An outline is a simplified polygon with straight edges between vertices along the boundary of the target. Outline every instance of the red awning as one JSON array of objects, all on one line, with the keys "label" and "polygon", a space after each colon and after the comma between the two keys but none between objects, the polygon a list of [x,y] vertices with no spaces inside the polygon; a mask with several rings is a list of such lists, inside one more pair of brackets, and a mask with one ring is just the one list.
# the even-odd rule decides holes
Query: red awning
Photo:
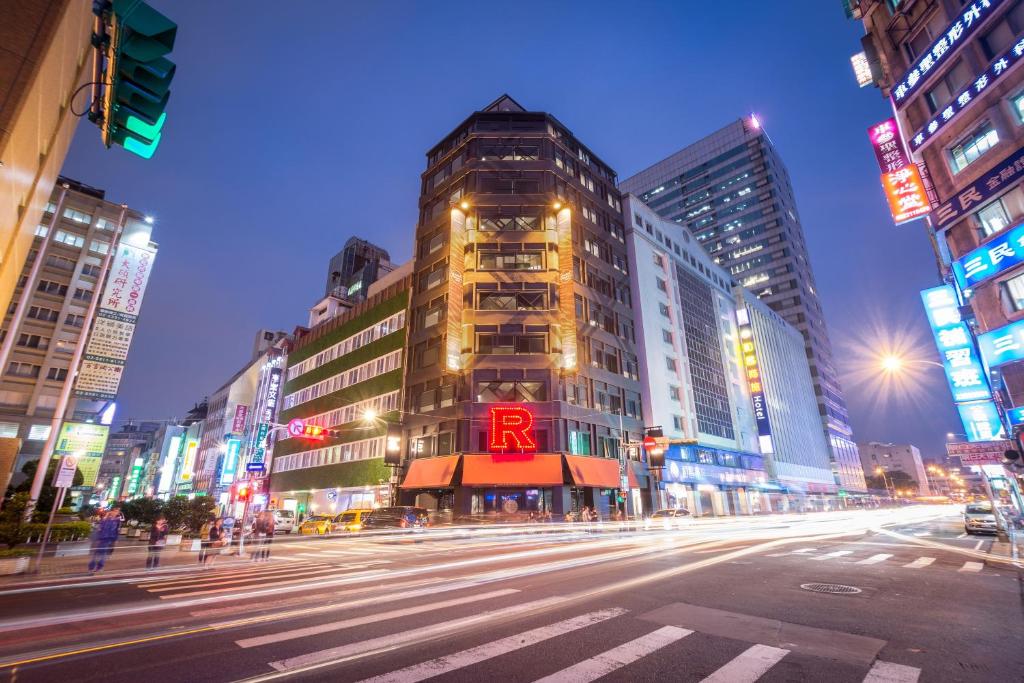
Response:
[{"label": "red awning", "polygon": [[586,486],[604,488],[619,488],[621,483],[619,473],[619,462],[613,459],[566,455],[565,457],[572,477],[577,486]]},{"label": "red awning", "polygon": [[636,489],[640,488],[640,484],[635,471],[635,466],[631,463],[627,461],[627,471],[628,487],[631,489]]},{"label": "red awning", "polygon": [[561,456],[556,454],[536,454],[526,459],[510,459],[496,458],[487,454],[463,455],[463,465],[462,484],[468,486],[482,486],[486,485],[505,486],[551,486],[563,484],[561,462]]},{"label": "red awning", "polygon": [[414,459],[410,464],[409,471],[400,487],[404,489],[439,488],[447,488],[451,486],[451,482],[460,456],[454,455],[428,458]]}]

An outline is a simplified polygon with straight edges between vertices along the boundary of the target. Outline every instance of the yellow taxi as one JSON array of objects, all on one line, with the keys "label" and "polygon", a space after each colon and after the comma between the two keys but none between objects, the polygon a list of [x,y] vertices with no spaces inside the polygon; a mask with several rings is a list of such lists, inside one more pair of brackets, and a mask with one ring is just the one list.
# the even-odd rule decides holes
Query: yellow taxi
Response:
[{"label": "yellow taxi", "polygon": [[334,531],[343,531],[354,532],[362,529],[364,519],[373,511],[368,509],[352,509],[339,514],[334,518],[332,529]]},{"label": "yellow taxi", "polygon": [[299,535],[324,535],[329,534],[332,530],[332,526],[333,516],[316,515],[310,517],[303,521],[299,528]]}]

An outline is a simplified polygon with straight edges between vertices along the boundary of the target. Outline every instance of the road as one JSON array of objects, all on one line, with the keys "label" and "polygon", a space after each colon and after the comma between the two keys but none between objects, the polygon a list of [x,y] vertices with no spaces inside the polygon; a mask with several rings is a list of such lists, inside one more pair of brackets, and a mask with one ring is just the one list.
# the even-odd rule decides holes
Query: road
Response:
[{"label": "road", "polygon": [[[419,534],[290,539],[275,543],[271,561],[262,564],[224,556],[211,568],[178,565],[155,571],[10,582],[0,585],[0,681],[235,681],[306,680],[411,682],[436,677],[441,681],[761,681],[1021,681],[1024,670],[1024,609],[1021,568],[1003,556],[991,553],[994,538],[965,537],[954,507],[912,507],[898,510],[690,521],[681,529],[629,530],[540,525],[523,528],[433,529]],[[850,592],[838,593],[807,590],[813,583]]]}]

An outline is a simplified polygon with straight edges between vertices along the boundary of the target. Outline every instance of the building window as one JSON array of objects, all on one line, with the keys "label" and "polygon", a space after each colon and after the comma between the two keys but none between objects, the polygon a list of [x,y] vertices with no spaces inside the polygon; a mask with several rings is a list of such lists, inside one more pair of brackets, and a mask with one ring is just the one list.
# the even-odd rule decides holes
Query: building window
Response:
[{"label": "building window", "polygon": [[19,427],[18,423],[0,422],[0,438],[17,438]]},{"label": "building window", "polygon": [[[479,292],[478,310],[504,310],[508,311],[523,310],[546,310],[545,292]],[[579,318],[583,316],[577,311]]]},{"label": "building window", "polygon": [[663,303],[659,303],[659,311],[662,316],[666,317],[670,317],[670,307]]},{"label": "building window", "polygon": [[674,386],[670,386],[668,391],[670,400],[676,401],[680,400],[679,388]]},{"label": "building window", "polygon": [[84,315],[69,314],[65,317],[65,324],[70,326],[79,328],[83,327],[84,323],[85,317]]},{"label": "building window", "polygon": [[1011,309],[1014,311],[1019,311],[1024,310],[1024,275],[1019,275],[1002,283],[1003,288],[1007,295]]},{"label": "building window", "polygon": [[673,342],[673,333],[668,330],[663,329],[662,332],[663,336],[663,340],[665,343],[672,344]]},{"label": "building window", "polygon": [[116,223],[113,221],[106,218],[101,217],[96,220],[96,228],[100,230],[113,231],[116,227]]},{"label": "building window", "polygon": [[49,230],[47,226],[41,225],[37,225],[34,234],[36,236],[45,238],[47,235]]},{"label": "building window", "polygon": [[671,372],[677,372],[677,364],[675,359],[671,358],[666,358],[666,368]]},{"label": "building window", "polygon": [[479,270],[529,270],[533,271],[542,270],[544,266],[543,252],[537,251],[528,251],[507,253],[503,252],[493,252],[481,251],[479,255]]},{"label": "building window", "polygon": [[67,368],[60,368],[52,367],[48,369],[47,378],[48,380],[59,381],[64,381],[67,376]]},{"label": "building window", "polygon": [[38,378],[41,368],[41,366],[28,363],[16,362],[11,362],[8,367],[7,374],[18,377],[29,378]]},{"label": "building window", "polygon": [[47,424],[35,424],[30,427],[28,436],[28,440],[43,441],[49,437],[51,430],[51,425]]},{"label": "building window", "polygon": [[89,250],[101,254],[106,254],[109,250],[109,243],[102,241],[92,240],[90,243]]},{"label": "building window", "polygon": [[102,268],[98,265],[87,263],[83,265],[82,271],[82,275],[93,277],[97,277],[100,275]]},{"label": "building window", "polygon": [[64,217],[74,222],[84,224],[88,224],[92,222],[92,215],[70,208],[66,208],[64,211]]},{"label": "building window", "polygon": [[1009,226],[1009,219],[1004,205],[1001,199],[997,199],[976,213],[975,215],[984,235],[989,236],[1001,231]]},{"label": "building window", "polygon": [[70,233],[60,230],[58,230],[55,235],[54,240],[63,244],[79,248],[83,246],[85,241],[83,236]]},{"label": "building window", "polygon": [[542,354],[547,352],[546,345],[546,335],[519,335],[497,334],[478,334],[478,353],[483,354],[505,355],[520,354]]},{"label": "building window", "polygon": [[502,382],[478,382],[476,388],[477,402],[485,403],[496,402],[535,402],[547,400],[547,388],[545,383],[540,381],[510,381]]},{"label": "building window", "polygon": [[986,123],[950,150],[950,153],[954,172],[958,173],[962,171],[992,148],[999,140],[997,131],[992,127],[991,123]]},{"label": "building window", "polygon": [[74,290],[73,297],[74,299],[82,301],[88,301],[92,299],[93,293],[92,291],[87,289],[81,288],[77,288]]},{"label": "building window", "polygon": [[679,431],[683,431],[683,418],[678,415],[673,415],[673,426],[675,430]]},{"label": "building window", "polygon": [[35,334],[29,334],[21,333],[17,341],[17,345],[23,347],[44,350],[49,347],[50,338]]},{"label": "building window", "polygon": [[667,282],[660,278],[656,278],[656,283],[657,289],[663,292],[667,292]]},{"label": "building window", "polygon": [[27,313],[28,317],[47,322],[56,322],[59,318],[59,311],[37,306],[32,306]]},{"label": "building window", "polygon": [[40,280],[37,286],[37,291],[58,296],[63,296],[67,294],[68,286],[57,282],[45,280]]},{"label": "building window", "polygon": [[950,103],[972,80],[972,75],[964,60],[958,60],[956,64],[946,72],[926,94],[926,99],[929,109],[933,114]]},{"label": "building window", "polygon": [[569,453],[576,455],[591,455],[591,436],[588,432],[569,430]]}]

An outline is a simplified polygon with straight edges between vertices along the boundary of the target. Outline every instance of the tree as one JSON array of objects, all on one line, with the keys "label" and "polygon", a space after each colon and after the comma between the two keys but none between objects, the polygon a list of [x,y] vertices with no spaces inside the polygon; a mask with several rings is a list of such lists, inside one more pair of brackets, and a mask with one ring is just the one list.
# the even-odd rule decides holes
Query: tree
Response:
[{"label": "tree", "polygon": [[918,483],[905,472],[898,470],[884,472],[884,479],[882,475],[874,475],[866,478],[867,486],[872,489],[883,490],[896,490],[909,489],[915,492],[919,491]]},{"label": "tree", "polygon": [[[38,521],[46,521],[57,495],[57,489],[51,485],[56,470],[60,463],[60,458],[55,458],[50,461],[41,491],[35,507],[34,518]],[[16,493],[30,493],[33,480],[40,460],[26,462],[22,469],[22,473],[26,475],[26,479],[12,490]],[[76,469],[72,483],[73,487],[82,485],[84,477],[80,469]]]},{"label": "tree", "polygon": [[189,513],[190,501],[185,496],[177,496],[166,503],[163,511],[168,523],[168,529],[172,532],[178,531],[185,525]]},{"label": "tree", "polygon": [[0,512],[0,543],[6,544],[10,548],[27,541],[28,531],[23,519],[28,503],[29,497],[28,493],[17,493],[7,499],[4,507]]},{"label": "tree", "polygon": [[185,522],[188,529],[193,535],[198,535],[202,527],[213,515],[216,504],[213,499],[207,496],[198,496],[189,502],[188,511]]}]

